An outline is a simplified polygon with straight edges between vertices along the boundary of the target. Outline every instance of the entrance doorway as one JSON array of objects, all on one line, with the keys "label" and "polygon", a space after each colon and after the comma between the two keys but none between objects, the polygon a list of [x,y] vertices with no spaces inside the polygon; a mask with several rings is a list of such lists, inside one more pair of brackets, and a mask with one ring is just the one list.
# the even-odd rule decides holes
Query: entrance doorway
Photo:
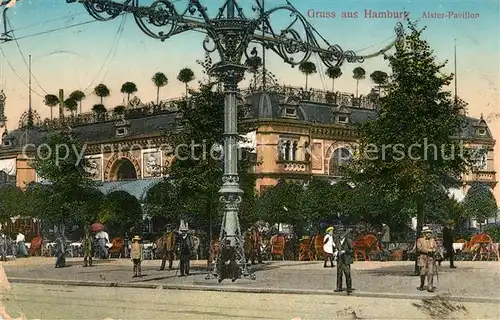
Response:
[{"label": "entrance doorway", "polygon": [[137,173],[134,164],[129,160],[125,158],[121,158],[116,161],[114,166],[115,168],[113,178],[114,181],[125,180],[132,180],[137,179]]}]

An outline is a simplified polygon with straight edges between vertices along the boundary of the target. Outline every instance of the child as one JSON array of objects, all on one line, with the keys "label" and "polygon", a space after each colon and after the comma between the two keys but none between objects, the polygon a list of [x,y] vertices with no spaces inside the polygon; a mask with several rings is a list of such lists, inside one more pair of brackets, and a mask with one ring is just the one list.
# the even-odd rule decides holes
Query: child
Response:
[{"label": "child", "polygon": [[132,240],[131,251],[130,256],[133,262],[133,268],[134,276],[132,277],[141,277],[141,262],[143,258],[143,254],[142,247],[140,243],[141,238],[138,235],[134,236]]}]

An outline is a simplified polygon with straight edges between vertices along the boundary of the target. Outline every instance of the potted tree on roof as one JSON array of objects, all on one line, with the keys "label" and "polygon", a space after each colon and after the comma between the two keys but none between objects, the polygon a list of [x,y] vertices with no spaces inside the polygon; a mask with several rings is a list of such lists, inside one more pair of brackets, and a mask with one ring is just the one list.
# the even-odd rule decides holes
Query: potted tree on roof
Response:
[{"label": "potted tree on roof", "polygon": [[96,120],[99,121],[104,121],[105,119],[105,115],[107,111],[107,110],[103,104],[96,104],[92,107],[92,111],[94,112]]}]

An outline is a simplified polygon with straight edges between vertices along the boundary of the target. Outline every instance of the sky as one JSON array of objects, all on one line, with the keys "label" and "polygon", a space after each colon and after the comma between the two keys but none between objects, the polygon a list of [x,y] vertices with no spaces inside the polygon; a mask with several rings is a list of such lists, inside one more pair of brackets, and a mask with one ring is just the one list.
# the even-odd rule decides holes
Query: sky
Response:
[{"label": "sky", "polygon": [[[77,89],[84,91],[88,97],[82,104],[85,112],[99,101],[91,92],[98,83],[105,83],[111,90],[111,96],[103,101],[108,110],[123,102],[125,96],[120,93],[121,84],[127,81],[136,82],[138,89],[137,96],[145,103],[156,99],[156,90],[150,79],[158,71],[165,72],[170,83],[161,90],[161,98],[179,97],[183,91],[183,84],[176,80],[179,70],[184,67],[192,67],[198,80],[204,77],[196,60],[204,58],[203,42],[204,34],[192,30],[174,36],[163,42],[149,37],[139,29],[132,16],[126,15],[106,22],[96,21],[86,11],[81,3],[67,4],[65,0],[19,0],[7,13],[7,26],[17,40],[0,44],[0,85],[7,96],[6,111],[8,129],[15,129],[21,114],[28,109],[28,55],[32,55],[32,107],[44,118],[50,116],[49,108],[43,105],[43,96],[48,93],[57,94],[60,88],[68,94]],[[454,42],[456,38],[458,95],[469,103],[470,116],[499,114],[500,26],[499,21],[500,9],[498,0],[455,1],[441,0],[426,1],[378,0],[289,0],[330,44],[338,44],[344,50],[352,50],[359,54],[370,54],[383,48],[395,38],[394,27],[400,18],[369,18],[366,12],[408,12],[411,19],[418,21],[418,27],[428,27],[423,35],[432,47],[439,61],[450,61],[443,71],[453,73]],[[387,62],[380,56],[366,60],[363,64],[347,63],[342,66],[343,74],[335,83],[336,90],[355,93],[356,83],[352,76],[352,70],[361,65],[369,74],[376,70],[390,71]],[[305,79],[296,68],[292,68],[270,51],[266,59],[268,68],[281,84],[304,86]],[[331,81],[324,76],[325,67],[320,66],[318,58],[314,56],[310,59],[318,65],[319,72],[309,78],[309,87],[331,90]],[[293,21],[286,12],[271,15],[271,24],[276,32]],[[223,0],[200,0],[208,9],[209,15],[214,17]],[[238,1],[248,18],[253,16],[251,0]],[[359,84],[359,92],[367,94],[373,84],[368,77]],[[266,9],[287,4],[284,0],[265,0]],[[448,16],[448,12],[473,14],[475,18],[453,18]],[[178,11],[185,10],[188,0],[173,1]],[[341,13],[357,13],[357,18],[343,18]],[[149,5],[154,0],[139,0],[140,4]],[[445,17],[430,17],[437,13],[444,13]],[[500,130],[494,129],[498,141]],[[246,79],[239,85],[243,87],[248,83]],[[499,120],[489,125],[500,126]],[[453,83],[448,90],[454,91]],[[197,87],[197,80],[191,84]]]}]

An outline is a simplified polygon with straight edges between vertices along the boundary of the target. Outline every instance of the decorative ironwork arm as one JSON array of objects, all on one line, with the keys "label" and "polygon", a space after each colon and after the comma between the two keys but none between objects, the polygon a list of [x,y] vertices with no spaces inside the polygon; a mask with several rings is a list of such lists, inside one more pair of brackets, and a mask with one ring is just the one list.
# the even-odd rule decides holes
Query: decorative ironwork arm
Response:
[{"label": "decorative ironwork arm", "polygon": [[[82,3],[87,12],[95,19],[101,21],[107,21],[112,20],[123,14],[132,14],[138,26],[147,36],[164,41],[174,35],[194,29],[205,30],[209,27],[210,21],[205,8],[197,0],[191,0],[186,8],[180,14],[177,10],[172,2],[165,0],[158,0],[147,6],[140,6],[140,0],[127,0],[122,3],[109,0],[66,0],[67,3]],[[200,19],[194,16],[198,12]]]},{"label": "decorative ironwork arm", "polygon": [[[157,0],[148,6],[140,6],[140,0],[126,0],[122,3],[109,0],[66,0],[67,3],[82,3],[91,16],[100,21],[106,21],[114,19],[122,14],[132,14],[138,26],[146,35],[163,41],[176,34],[195,29],[206,33],[208,37],[204,42],[205,51],[211,52],[218,51],[221,59],[220,64],[233,64],[241,66],[241,59],[244,53],[248,58],[247,49],[251,42],[258,43],[273,51],[287,63],[294,66],[308,60],[313,53],[317,54],[326,66],[340,66],[346,61],[350,63],[362,62],[367,58],[375,57],[384,53],[403,37],[404,31],[402,24],[398,23],[396,27],[396,40],[381,50],[372,54],[360,56],[350,49],[345,51],[338,45],[332,45],[326,40],[319,33],[297,9],[290,3],[264,11],[261,4],[257,1],[253,11],[258,11],[256,19],[249,19],[244,16],[243,11],[237,4],[235,0],[226,0],[215,18],[210,18],[205,7],[201,5],[200,0],[190,0],[186,8],[181,12],[177,11],[173,3],[167,0]],[[277,32],[273,28],[270,19],[275,13],[286,13],[294,19],[287,27]],[[208,42],[213,42],[211,47]],[[255,55],[253,50],[251,55]]]}]

